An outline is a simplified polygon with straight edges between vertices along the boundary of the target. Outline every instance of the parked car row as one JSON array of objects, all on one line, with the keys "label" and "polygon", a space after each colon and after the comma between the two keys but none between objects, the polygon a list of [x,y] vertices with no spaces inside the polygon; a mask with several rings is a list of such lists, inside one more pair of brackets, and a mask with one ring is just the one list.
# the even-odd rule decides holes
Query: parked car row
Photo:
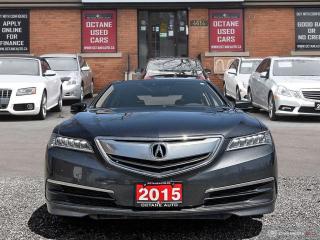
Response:
[{"label": "parked car row", "polygon": [[[246,99],[251,103],[253,107],[268,111],[270,120],[277,120],[279,116],[301,115],[320,116],[320,58],[294,57],[269,57],[262,60],[256,59],[236,59],[231,65],[224,75],[224,94],[234,99]],[[242,74],[242,65],[249,66],[249,62],[252,67],[247,74]],[[258,60],[261,64],[256,64]]]},{"label": "parked car row", "polygon": [[56,54],[54,55],[44,55],[40,57],[35,57],[16,55],[8,55],[0,57],[0,115],[30,115],[42,120],[46,118],[48,110],[62,111],[62,99],[69,99],[82,101],[85,95],[93,96],[93,78],[90,68],[81,56],[68,54]]}]

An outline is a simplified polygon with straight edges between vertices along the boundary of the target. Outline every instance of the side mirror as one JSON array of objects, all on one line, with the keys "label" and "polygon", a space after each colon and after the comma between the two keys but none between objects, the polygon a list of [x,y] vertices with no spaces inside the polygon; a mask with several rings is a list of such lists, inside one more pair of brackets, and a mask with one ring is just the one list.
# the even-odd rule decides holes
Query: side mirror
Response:
[{"label": "side mirror", "polygon": [[48,77],[52,76],[56,76],[56,72],[52,70],[47,70],[44,74],[43,72],[43,76]]},{"label": "side mirror", "polygon": [[268,77],[268,72],[263,72],[261,73],[260,74],[260,78],[262,78],[267,79]]},{"label": "side mirror", "polygon": [[213,72],[209,69],[204,69],[205,73],[209,75]]},{"label": "side mirror", "polygon": [[90,71],[90,68],[87,66],[83,66],[81,69],[81,71]]},{"label": "side mirror", "polygon": [[252,107],[251,103],[247,101],[236,101],[235,104],[235,108],[237,108],[243,110],[250,110]]},{"label": "side mirror", "polygon": [[78,103],[76,103],[71,105],[71,113],[75,114],[80,112],[84,112],[86,110],[87,106],[87,104],[82,102]]},{"label": "side mirror", "polygon": [[234,68],[230,69],[226,72],[229,74],[233,75],[237,75],[237,73],[236,69],[232,69]]}]

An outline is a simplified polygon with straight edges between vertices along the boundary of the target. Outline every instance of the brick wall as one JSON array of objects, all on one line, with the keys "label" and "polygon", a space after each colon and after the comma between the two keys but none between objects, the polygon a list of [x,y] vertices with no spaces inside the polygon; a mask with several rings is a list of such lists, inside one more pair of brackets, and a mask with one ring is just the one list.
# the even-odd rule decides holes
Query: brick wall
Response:
[{"label": "brick wall", "polygon": [[[295,41],[294,30],[295,32],[294,12],[294,8],[273,8],[247,8],[244,13],[245,37],[245,51],[249,51],[251,57],[263,57],[271,55],[286,56],[294,49]],[[37,55],[48,53],[77,53],[81,51],[81,9],[32,9],[30,12],[30,30],[31,52]],[[96,89],[101,89],[110,82],[114,80],[124,79],[128,64],[128,55],[130,58],[130,70],[132,71],[137,68],[138,56],[137,21],[137,9],[119,9],[117,12],[117,33],[118,37],[117,42],[118,52],[122,52],[122,57],[116,58],[110,58],[106,57],[100,58],[86,58],[94,72]],[[214,58],[204,56],[209,50],[209,27],[194,27],[189,25],[189,56],[196,58],[200,54],[204,67],[214,71]],[[208,9],[198,9],[192,8],[189,12],[189,22],[192,20],[208,20]],[[210,77],[216,85],[222,87],[221,75],[211,75]]]},{"label": "brick wall", "polygon": [[[49,9],[32,9],[30,12],[30,31],[31,53],[38,55],[49,53],[81,53],[81,10],[77,9],[73,10]],[[110,82],[116,80],[124,79],[127,68],[128,54],[130,57],[130,70],[137,68],[137,10],[128,10],[124,9],[117,11],[117,33],[118,37],[117,42],[118,52],[122,52],[122,57],[118,58],[113,58],[106,57],[96,58],[92,57],[86,58],[94,73],[95,89],[101,89]]]}]

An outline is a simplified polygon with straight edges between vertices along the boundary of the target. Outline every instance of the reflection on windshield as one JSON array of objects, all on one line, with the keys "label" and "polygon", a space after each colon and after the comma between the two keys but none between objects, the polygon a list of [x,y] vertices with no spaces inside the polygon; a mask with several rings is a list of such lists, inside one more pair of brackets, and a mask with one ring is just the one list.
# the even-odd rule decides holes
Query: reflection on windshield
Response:
[{"label": "reflection on windshield", "polygon": [[52,70],[53,69],[55,71],[77,71],[78,69],[78,64],[76,59],[74,58],[46,58]]},{"label": "reflection on windshield", "polygon": [[314,59],[308,60],[304,60],[299,59],[295,60],[276,60],[274,64],[273,71],[273,75],[276,76],[320,76],[320,60],[312,60]]},{"label": "reflection on windshield", "polygon": [[163,59],[159,60],[156,60],[150,61],[147,67],[148,72],[149,71],[157,71],[176,72],[174,71],[183,72],[202,71],[202,68],[200,64],[197,60],[187,59],[167,59],[161,60]]},{"label": "reflection on windshield", "polygon": [[32,59],[28,59],[8,58],[0,58],[0,75],[29,75],[36,76],[40,74],[39,71],[39,62],[36,60]]}]

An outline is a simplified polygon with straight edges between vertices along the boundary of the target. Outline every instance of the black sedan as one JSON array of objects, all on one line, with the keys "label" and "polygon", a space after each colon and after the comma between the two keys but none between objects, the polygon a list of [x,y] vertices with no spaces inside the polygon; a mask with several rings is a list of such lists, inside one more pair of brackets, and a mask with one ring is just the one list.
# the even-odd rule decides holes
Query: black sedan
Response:
[{"label": "black sedan", "polygon": [[79,103],[72,106],[72,111],[78,112],[74,117],[57,126],[54,130],[48,146],[46,160],[46,197],[48,210],[51,214],[78,217],[89,216],[95,218],[225,218],[232,215],[243,216],[257,216],[273,212],[277,194],[277,164],[275,150],[271,134],[264,124],[231,105],[210,82],[203,80],[171,79],[146,80],[115,82],[101,92],[89,106]]}]

